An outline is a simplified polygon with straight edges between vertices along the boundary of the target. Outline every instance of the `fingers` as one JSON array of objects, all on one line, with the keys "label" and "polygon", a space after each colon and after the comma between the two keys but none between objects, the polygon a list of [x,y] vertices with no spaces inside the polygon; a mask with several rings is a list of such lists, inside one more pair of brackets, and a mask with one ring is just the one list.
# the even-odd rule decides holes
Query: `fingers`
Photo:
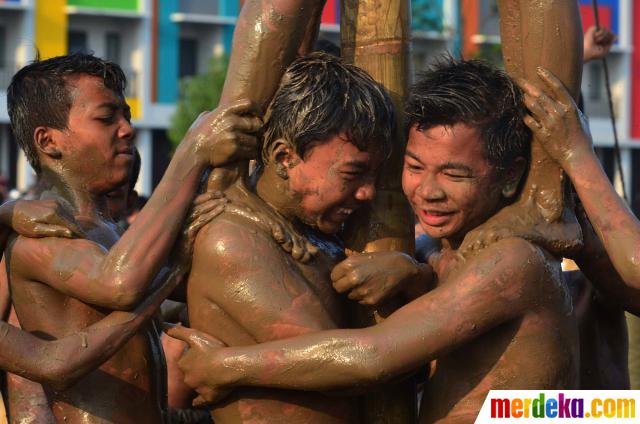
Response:
[{"label": "fingers", "polygon": [[225,194],[223,192],[219,191],[206,191],[206,192],[199,194],[194,200],[193,204],[196,206],[206,202],[210,200],[216,199],[225,198]]},{"label": "fingers", "polygon": [[214,207],[196,218],[190,225],[188,230],[190,239],[195,241],[195,237],[200,230],[223,212],[224,212],[226,206],[226,202],[224,203],[215,205]]},{"label": "fingers", "polygon": [[198,408],[206,405],[210,403],[210,402],[206,400],[203,396],[199,394],[192,402],[192,406],[196,408]]},{"label": "fingers", "polygon": [[197,330],[185,327],[181,325],[177,325],[170,328],[165,329],[166,334],[173,338],[180,340],[188,344],[190,348],[193,348],[202,346],[202,338]]},{"label": "fingers", "polygon": [[526,115],[523,120],[524,120],[525,125],[526,125],[535,133],[542,129],[542,125],[537,121],[530,115]]},{"label": "fingers", "polygon": [[334,267],[332,271],[330,276],[331,280],[335,282],[346,276],[346,275],[352,268],[349,258],[341,262]]},{"label": "fingers", "polygon": [[238,114],[251,113],[258,114],[259,112],[257,105],[249,99],[240,99],[232,103],[224,108],[223,113],[231,113]]},{"label": "fingers", "polygon": [[36,224],[33,229],[35,237],[53,237],[71,238],[75,235],[71,230],[65,227],[57,225],[41,224]]},{"label": "fingers", "polygon": [[537,73],[540,78],[545,84],[549,89],[553,96],[555,100],[567,106],[570,106],[574,104],[574,101],[562,82],[550,71],[542,67],[537,67]]},{"label": "fingers", "polygon": [[540,97],[535,97],[525,94],[524,102],[532,117],[538,122],[542,123],[550,119],[550,113],[554,113],[554,111],[549,111],[550,106],[546,104],[545,99]]},{"label": "fingers", "polygon": [[229,201],[225,198],[219,198],[215,199],[210,199],[203,203],[199,204],[193,208],[190,216],[191,220],[195,219],[204,214],[212,210],[221,206],[225,206]]}]

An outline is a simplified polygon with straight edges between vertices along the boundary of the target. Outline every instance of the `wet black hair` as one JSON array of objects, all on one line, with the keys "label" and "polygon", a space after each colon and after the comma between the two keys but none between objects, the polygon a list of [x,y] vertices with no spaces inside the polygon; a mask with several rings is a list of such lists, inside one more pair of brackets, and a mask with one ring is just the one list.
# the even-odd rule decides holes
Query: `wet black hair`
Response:
[{"label": "wet black hair", "polygon": [[344,133],[349,141],[364,152],[373,146],[380,146],[388,155],[395,131],[395,120],[392,102],[384,88],[370,77],[365,71],[355,66],[346,64],[341,59],[322,52],[316,52],[294,61],[285,72],[280,85],[266,113],[264,130],[263,161],[267,163],[268,147],[278,139],[284,139],[292,143],[298,155],[303,158],[310,148],[323,142],[338,134]]},{"label": "wet black hair", "polygon": [[123,98],[127,80],[121,68],[116,64],[96,57],[90,54],[76,53],[43,60],[36,60],[18,71],[13,77],[7,91],[7,107],[13,133],[18,144],[23,150],[30,164],[36,172],[40,174],[41,168],[35,145],[34,134],[36,127],[43,126],[63,130],[67,128],[69,114],[72,104],[73,79],[81,75],[99,76],[107,87]]},{"label": "wet black hair", "polygon": [[526,111],[521,90],[507,74],[486,62],[478,60],[458,60],[448,56],[441,58],[425,72],[419,74],[416,82],[411,89],[406,107],[408,129],[416,126],[420,132],[440,125],[449,126],[461,123],[478,129],[485,144],[486,159],[500,172],[507,169],[517,157],[530,158],[530,148],[531,132],[523,121]]}]

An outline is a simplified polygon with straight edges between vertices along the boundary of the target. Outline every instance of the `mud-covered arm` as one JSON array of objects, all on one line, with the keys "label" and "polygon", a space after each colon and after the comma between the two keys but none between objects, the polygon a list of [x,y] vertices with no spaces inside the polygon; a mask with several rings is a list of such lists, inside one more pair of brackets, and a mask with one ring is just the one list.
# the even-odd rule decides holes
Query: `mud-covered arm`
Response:
[{"label": "mud-covered arm", "polygon": [[524,119],[526,123],[536,135],[549,155],[565,170],[572,182],[585,210],[615,269],[624,282],[635,290],[640,289],[640,223],[616,192],[604,171],[592,147],[592,140],[585,120],[561,81],[547,69],[539,69],[537,79],[529,81],[519,81],[525,93],[525,103],[531,114]]},{"label": "mud-covered arm", "polygon": [[614,304],[636,315],[640,316],[640,290],[633,288],[626,284],[614,267],[601,241],[596,234],[583,209],[578,207],[576,213],[577,217],[582,229],[584,242],[584,246],[582,250],[572,257],[584,275],[598,290],[599,294],[605,298],[609,303]]},{"label": "mud-covered arm", "polygon": [[0,252],[4,251],[10,234],[14,232],[29,237],[66,237],[79,236],[83,234],[72,216],[65,212],[59,203],[54,200],[18,200],[6,202],[0,205]]},{"label": "mud-covered arm", "polygon": [[159,277],[159,283],[155,291],[131,312],[114,311],[100,321],[82,331],[57,340],[44,340],[0,320],[0,369],[11,372],[49,386],[56,390],[62,390],[68,387],[103,363],[122,347],[147,319],[151,317],[162,301],[184,278],[184,269],[176,268]]},{"label": "mud-covered arm", "polygon": [[299,52],[306,53],[317,35],[321,13],[326,0],[247,0],[240,13],[234,33],[229,68],[235,71],[227,76],[219,104],[225,104],[243,98],[248,98],[255,102],[263,113],[273,96],[286,69]]},{"label": "mud-covered arm", "polygon": [[187,341],[191,347],[180,362],[188,383],[214,400],[217,394],[233,386],[257,386],[326,391],[378,384],[415,369],[501,324],[524,314],[534,306],[540,285],[539,278],[550,278],[545,257],[539,250],[523,240],[507,238],[479,253],[475,260],[469,261],[450,280],[390,315],[383,323],[364,329],[323,331],[289,339],[252,346],[222,348],[215,341],[207,340],[207,336],[189,329],[172,329],[169,334]]}]

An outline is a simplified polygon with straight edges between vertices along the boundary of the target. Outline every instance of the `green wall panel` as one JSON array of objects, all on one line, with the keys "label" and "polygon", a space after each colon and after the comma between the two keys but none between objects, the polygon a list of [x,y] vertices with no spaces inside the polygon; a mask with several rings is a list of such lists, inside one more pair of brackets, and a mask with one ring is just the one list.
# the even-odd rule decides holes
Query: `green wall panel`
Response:
[{"label": "green wall panel", "polygon": [[96,8],[103,9],[122,10],[129,11],[138,11],[138,0],[68,0],[67,4],[71,6],[84,7]]}]

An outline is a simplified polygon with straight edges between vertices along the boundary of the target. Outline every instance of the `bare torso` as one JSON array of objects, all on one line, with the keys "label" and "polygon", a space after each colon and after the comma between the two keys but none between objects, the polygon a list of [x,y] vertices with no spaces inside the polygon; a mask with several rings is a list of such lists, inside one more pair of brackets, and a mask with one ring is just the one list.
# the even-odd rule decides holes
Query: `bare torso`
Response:
[{"label": "bare torso", "polygon": [[[344,301],[336,293],[330,283],[330,271],[339,259],[340,247],[329,239],[319,242],[321,250],[309,264],[300,264],[280,248],[266,232],[244,218],[223,214],[201,231],[196,242],[193,267],[189,282],[188,299],[190,323],[192,327],[208,333],[233,346],[254,344],[322,330],[347,327],[347,319]],[[241,388],[234,391],[224,403],[211,410],[215,423],[357,423],[358,402],[355,398],[328,396],[320,393],[258,388]]]},{"label": "bare torso", "polygon": [[[440,357],[436,362],[436,367],[422,400],[420,422],[473,423],[490,389],[563,389],[578,388],[578,371],[577,330],[568,291],[561,279],[559,267],[556,261],[546,255],[550,263],[556,262],[547,270],[540,270],[539,278],[532,283],[538,285],[536,292],[540,294],[540,299],[531,299],[532,308],[521,317],[502,324]],[[440,281],[446,284],[456,278],[455,259],[445,253],[441,259],[433,262]]]},{"label": "bare torso", "polygon": [[[62,392],[47,391],[47,397],[57,422],[74,423],[164,423],[166,415],[166,371],[157,327],[154,322],[149,322],[135,335],[110,359],[70,388]],[[20,270],[9,263],[12,300],[23,329],[46,338],[59,338],[74,333],[78,333],[88,326],[100,320],[111,311],[90,305],[60,292],[45,284],[21,278]],[[87,238],[108,249],[119,236],[108,227],[90,228]],[[59,264],[51,263],[55,270]]]}]

